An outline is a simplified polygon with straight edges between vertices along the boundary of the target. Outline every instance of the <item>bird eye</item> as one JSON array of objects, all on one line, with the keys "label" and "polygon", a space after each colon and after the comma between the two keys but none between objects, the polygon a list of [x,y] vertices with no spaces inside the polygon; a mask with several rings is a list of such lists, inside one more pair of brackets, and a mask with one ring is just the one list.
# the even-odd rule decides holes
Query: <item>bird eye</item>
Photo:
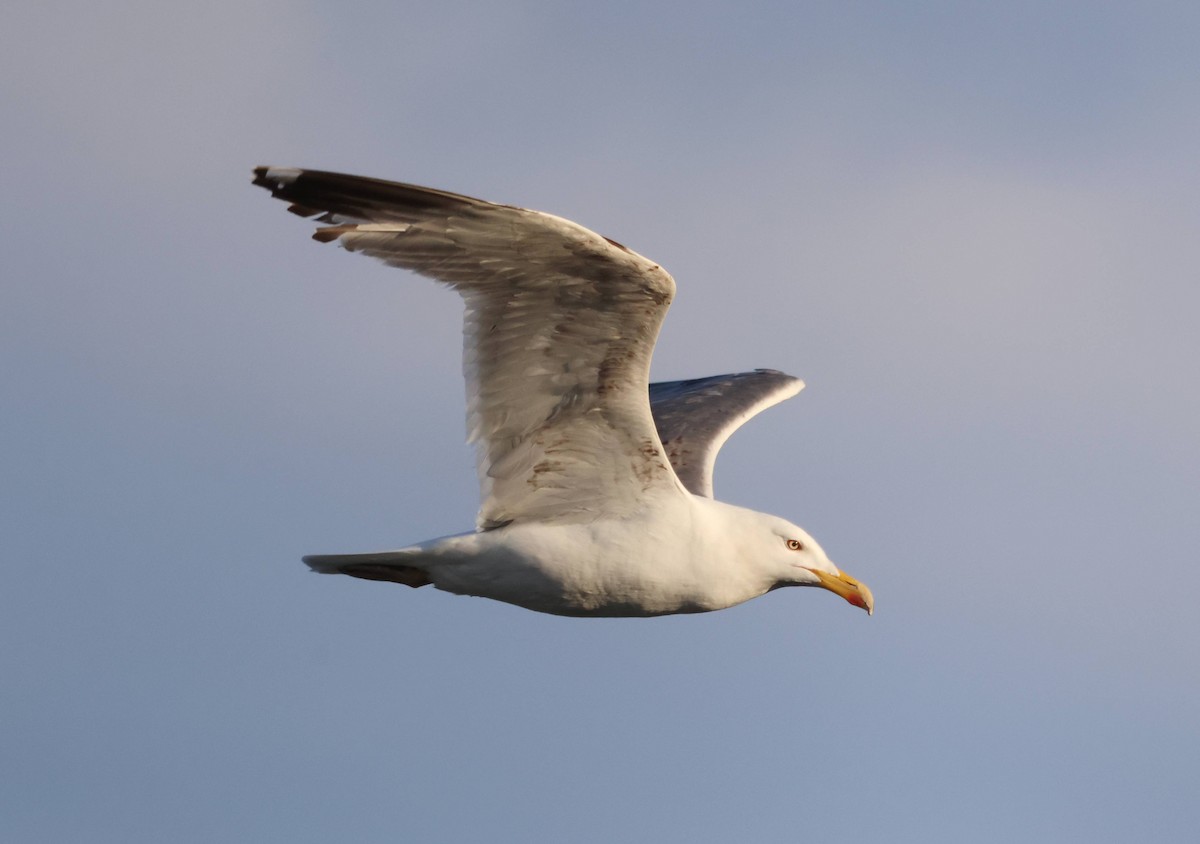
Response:
[{"label": "bird eye", "polygon": [[787,546],[790,550],[797,551],[805,550],[803,543],[798,540],[794,539],[788,539],[786,542]]}]

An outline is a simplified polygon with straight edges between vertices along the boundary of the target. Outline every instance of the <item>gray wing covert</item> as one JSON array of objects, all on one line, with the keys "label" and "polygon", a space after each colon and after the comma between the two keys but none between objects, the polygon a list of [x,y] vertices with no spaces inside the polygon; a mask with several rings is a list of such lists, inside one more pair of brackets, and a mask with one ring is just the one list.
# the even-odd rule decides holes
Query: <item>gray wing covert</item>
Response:
[{"label": "gray wing covert", "polygon": [[754,371],[679,381],[653,383],[649,385],[651,409],[662,445],[678,478],[691,493],[704,497],[713,498],[712,478],[716,455],[722,445],[735,430],[759,412],[797,394],[805,386],[801,380],[774,370],[759,369]]}]

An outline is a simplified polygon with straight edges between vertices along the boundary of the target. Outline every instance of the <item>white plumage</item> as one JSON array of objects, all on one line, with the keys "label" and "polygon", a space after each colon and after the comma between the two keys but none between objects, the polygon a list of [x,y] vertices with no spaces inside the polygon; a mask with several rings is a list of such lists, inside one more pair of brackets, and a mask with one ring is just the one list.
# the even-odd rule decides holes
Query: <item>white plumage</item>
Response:
[{"label": "white plumage", "polygon": [[326,223],[313,237],[438,280],[458,291],[465,301],[464,348],[469,436],[476,448],[482,499],[476,531],[385,553],[305,557],[313,569],[497,599],[541,611],[567,615],[651,615],[721,609],[783,585],[823,585],[871,612],[870,590],[837,569],[811,537],[784,520],[710,500],[713,461],[721,444],[745,419],[800,390],[800,381],[771,370],[650,386],[648,368],[659,329],[676,289],[673,279],[657,263],[564,218],[426,188],[319,171],[261,167],[254,181],[290,203],[290,210]]}]

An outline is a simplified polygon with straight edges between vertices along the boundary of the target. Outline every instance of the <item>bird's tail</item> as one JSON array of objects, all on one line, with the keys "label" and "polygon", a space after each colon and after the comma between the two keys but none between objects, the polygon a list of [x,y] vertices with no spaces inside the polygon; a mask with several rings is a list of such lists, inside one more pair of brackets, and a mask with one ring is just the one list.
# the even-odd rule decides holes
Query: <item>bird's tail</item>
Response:
[{"label": "bird's tail", "polygon": [[396,582],[415,588],[432,583],[429,576],[419,565],[421,551],[418,547],[396,551],[331,555],[312,555],[303,557],[303,561],[315,572],[323,574],[343,574],[364,579]]}]

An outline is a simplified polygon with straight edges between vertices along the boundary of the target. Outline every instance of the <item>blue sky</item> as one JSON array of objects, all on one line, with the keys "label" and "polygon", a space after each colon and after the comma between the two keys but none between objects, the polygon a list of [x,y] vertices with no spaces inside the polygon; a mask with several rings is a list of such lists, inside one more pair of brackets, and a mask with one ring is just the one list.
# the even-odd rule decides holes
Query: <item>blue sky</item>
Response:
[{"label": "blue sky", "polygon": [[[0,39],[0,218],[7,243],[0,289],[0,518],[8,576],[0,597],[0,839],[26,842],[257,841],[1192,841],[1200,767],[1197,549],[1200,545],[1200,331],[1198,11],[1190,3],[666,4],[326,4],[220,1],[203,5],[40,3],[10,9]],[[463,440],[458,299],[428,283],[310,242],[307,226],[248,183],[254,164],[320,167],[427,184],[566,215],[663,263],[680,286],[653,367],[664,380],[770,365],[805,378],[809,388],[733,437],[716,468],[718,496],[797,521],[877,595],[874,619],[823,593],[787,589],[719,614],[650,620],[564,620],[477,600],[306,573],[300,555],[395,546],[470,527],[477,502],[472,460]]]}]

